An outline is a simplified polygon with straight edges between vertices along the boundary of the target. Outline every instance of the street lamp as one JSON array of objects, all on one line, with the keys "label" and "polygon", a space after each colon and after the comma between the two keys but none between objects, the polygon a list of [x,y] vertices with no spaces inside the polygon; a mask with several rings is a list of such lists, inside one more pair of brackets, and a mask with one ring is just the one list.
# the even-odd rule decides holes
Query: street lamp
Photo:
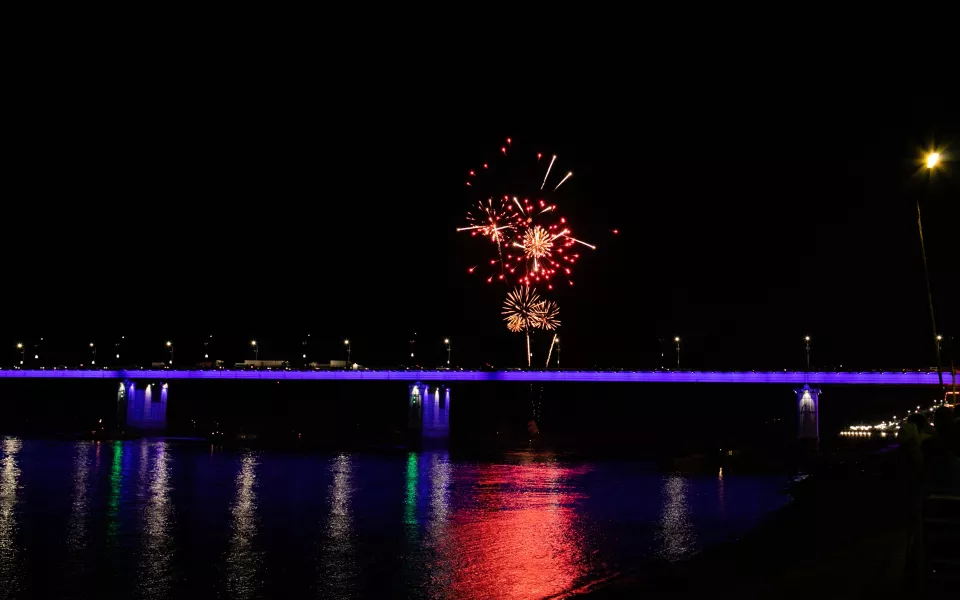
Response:
[{"label": "street lamp", "polygon": [[[926,286],[933,335],[936,339],[938,335],[936,325],[934,307],[932,300],[932,296],[925,246],[923,237],[921,213],[919,198],[917,194],[916,199],[918,218],[918,230],[920,239]],[[924,160],[925,166],[932,175],[934,169],[939,165],[941,158],[940,152],[932,151],[926,155]],[[944,392],[940,352],[940,344],[939,340],[935,339],[935,344],[939,387],[942,396]]]},{"label": "street lamp", "polygon": [[95,344],[91,342],[89,345],[90,349],[91,347],[92,355],[92,359],[91,363],[92,365],[96,365],[96,360],[97,350]]},{"label": "street lamp", "polygon": [[347,366],[349,369],[349,367],[351,363],[351,347],[349,339],[345,339],[344,344],[346,348],[347,354]]},{"label": "street lamp", "polygon": [[805,343],[806,357],[806,367],[808,372],[810,369],[810,352],[811,348],[810,346],[811,336],[805,336],[804,339]]},{"label": "street lamp", "polygon": [[448,356],[447,361],[448,368],[451,364],[451,346],[450,339],[445,337],[444,342],[446,346]]},{"label": "street lamp", "polygon": [[169,350],[169,365],[173,365],[174,352],[173,345],[171,341],[167,341],[165,345]]},{"label": "street lamp", "polygon": [[677,361],[677,369],[680,370],[680,337],[676,336],[674,339],[675,345],[676,343]]},{"label": "street lamp", "polygon": [[[302,342],[302,357],[304,364],[306,364],[307,354],[306,352],[309,339],[304,339]],[[307,333],[306,338],[310,338],[311,336],[312,335],[308,334]]]},{"label": "street lamp", "polygon": [[25,351],[24,346],[22,343],[18,343],[17,342],[16,347],[20,352],[21,356],[20,365],[22,366],[24,363],[24,357]]},{"label": "street lamp", "polygon": [[255,353],[255,360],[259,360],[258,359],[259,346],[257,344],[256,340],[251,340],[250,344],[253,349]]},{"label": "street lamp", "polygon": [[559,370],[560,366],[560,354],[561,350],[560,343],[560,339],[559,337],[555,335],[555,340],[557,348],[557,367]]}]

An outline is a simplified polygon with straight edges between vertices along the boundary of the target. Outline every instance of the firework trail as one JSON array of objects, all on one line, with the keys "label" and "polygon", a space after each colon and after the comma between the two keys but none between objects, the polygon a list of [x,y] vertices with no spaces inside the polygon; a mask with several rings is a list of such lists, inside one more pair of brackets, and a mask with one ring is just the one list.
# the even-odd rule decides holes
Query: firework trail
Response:
[{"label": "firework trail", "polygon": [[[542,183],[540,188],[542,191],[544,187],[549,176],[550,171],[556,159],[556,155],[553,155],[544,177],[543,183]],[[538,157],[539,160],[539,154]]]},{"label": "firework trail", "polygon": [[545,365],[545,368],[549,368],[549,364],[552,353],[552,350],[558,338],[555,334],[552,339],[550,347],[548,353]]},{"label": "firework trail", "polygon": [[502,313],[507,324],[508,329],[512,332],[524,331],[526,339],[528,369],[531,365],[532,357],[530,350],[530,328],[537,328],[542,301],[536,291],[527,285],[516,288],[508,294],[505,300]]}]

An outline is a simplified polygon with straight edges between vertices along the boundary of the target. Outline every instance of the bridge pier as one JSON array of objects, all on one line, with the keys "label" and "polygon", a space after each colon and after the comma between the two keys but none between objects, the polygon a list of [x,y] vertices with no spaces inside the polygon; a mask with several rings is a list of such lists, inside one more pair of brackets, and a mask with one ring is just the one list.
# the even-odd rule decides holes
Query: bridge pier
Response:
[{"label": "bridge pier", "polygon": [[408,408],[408,431],[410,435],[410,443],[424,447],[445,447],[449,445],[450,430],[449,426],[450,392],[449,388],[438,386],[431,391],[428,385],[417,382],[409,385]]},{"label": "bridge pier", "polygon": [[167,404],[169,392],[168,384],[164,383],[158,386],[147,384],[144,389],[138,389],[134,381],[126,380],[120,384],[118,392],[118,423],[130,427],[143,430],[164,430],[167,425]]},{"label": "bridge pier", "polygon": [[819,397],[821,390],[817,388],[811,388],[807,383],[801,388],[794,390],[797,395],[798,401],[798,440],[809,440],[818,441],[819,437],[818,428],[818,411]]}]

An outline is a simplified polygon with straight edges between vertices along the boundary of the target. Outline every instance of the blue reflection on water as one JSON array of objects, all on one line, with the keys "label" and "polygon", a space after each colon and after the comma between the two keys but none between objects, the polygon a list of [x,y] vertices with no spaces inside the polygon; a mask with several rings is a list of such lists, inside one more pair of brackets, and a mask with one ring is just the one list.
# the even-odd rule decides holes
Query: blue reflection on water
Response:
[{"label": "blue reflection on water", "polygon": [[567,462],[547,453],[521,452],[482,461],[454,459],[444,451],[387,455],[339,454],[331,456],[212,449],[204,445],[160,441],[56,443],[6,438],[0,441],[0,589],[22,596],[175,598],[202,595],[236,598],[308,596],[330,598],[469,598],[473,597],[532,598],[561,594],[652,560],[679,560],[753,526],[764,513],[783,504],[781,477],[663,475],[638,462]]}]

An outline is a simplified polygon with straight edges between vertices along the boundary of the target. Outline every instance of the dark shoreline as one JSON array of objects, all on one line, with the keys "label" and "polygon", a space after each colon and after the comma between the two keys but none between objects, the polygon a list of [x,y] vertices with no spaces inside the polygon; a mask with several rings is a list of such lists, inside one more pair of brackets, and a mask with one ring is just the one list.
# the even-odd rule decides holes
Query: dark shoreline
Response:
[{"label": "dark shoreline", "polygon": [[776,596],[785,598],[836,597],[889,597],[902,593],[910,520],[908,492],[902,483],[896,450],[867,454],[835,455],[822,459],[814,468],[814,473],[793,485],[789,491],[794,500],[767,517],[758,527],[735,540],[711,546],[688,560],[675,563],[662,562],[624,574],[569,595],[599,600],[637,597],[644,592],[668,592],[688,596],[704,594],[747,598]]}]

